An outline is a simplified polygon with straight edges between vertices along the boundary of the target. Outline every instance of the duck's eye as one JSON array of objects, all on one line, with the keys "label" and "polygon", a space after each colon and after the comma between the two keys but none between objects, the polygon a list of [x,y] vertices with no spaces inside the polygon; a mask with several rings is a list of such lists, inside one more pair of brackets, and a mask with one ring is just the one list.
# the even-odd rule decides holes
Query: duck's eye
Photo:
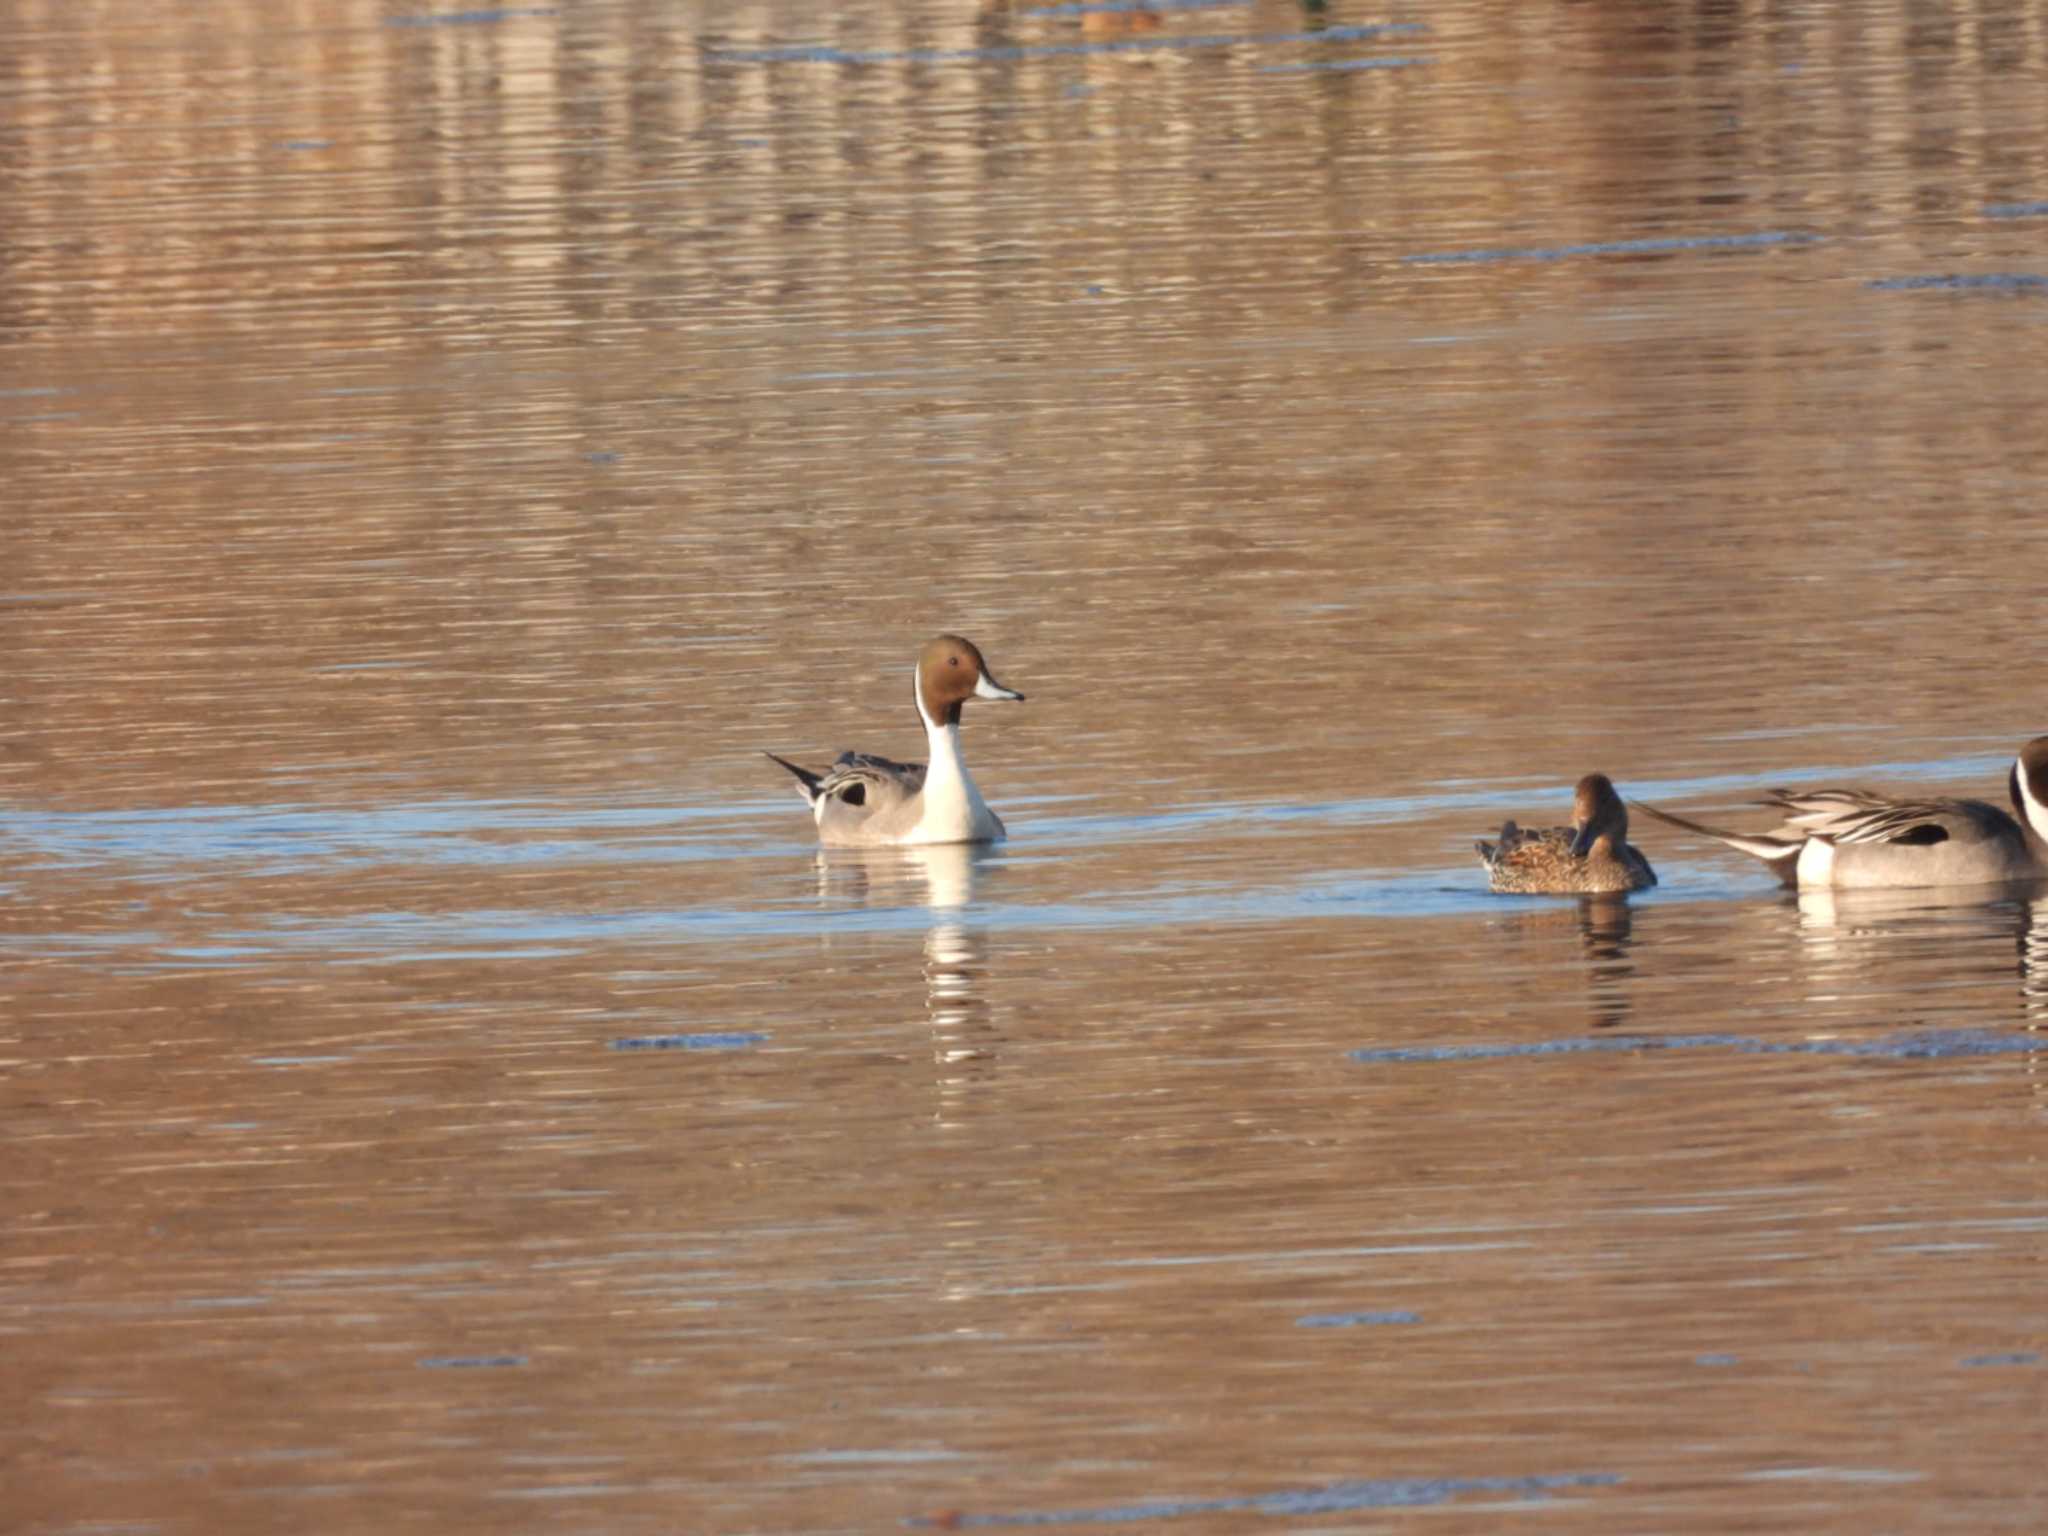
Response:
[{"label": "duck's eye", "polygon": [[843,802],[851,806],[863,806],[865,801],[865,785],[859,782],[855,782],[840,788],[839,795]]},{"label": "duck's eye", "polygon": [[959,665],[959,658],[955,656],[948,657],[948,665],[956,667]]}]

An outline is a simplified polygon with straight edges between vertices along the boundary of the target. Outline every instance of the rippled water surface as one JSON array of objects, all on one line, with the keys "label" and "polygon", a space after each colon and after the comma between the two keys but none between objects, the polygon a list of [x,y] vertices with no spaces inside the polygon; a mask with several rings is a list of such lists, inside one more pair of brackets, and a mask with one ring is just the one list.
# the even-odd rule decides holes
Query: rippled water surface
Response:
[{"label": "rippled water surface", "polygon": [[[1999,798],[2015,745],[2048,727],[2038,688],[2048,521],[2048,16],[2028,4],[1779,6],[653,3],[416,9],[407,0],[15,1],[0,7],[0,1147],[0,1488],[9,1532],[841,1532],[928,1528],[1687,1533],[2041,1530],[2048,1385],[2048,895],[2023,889],[1795,899],[1742,856],[1637,819],[1662,885],[1628,902],[1488,897],[1470,844],[1503,820],[1562,821],[1578,774],[1746,826],[1762,789],[1843,780]],[[968,709],[967,753],[1013,836],[996,849],[820,854],[787,779],[759,753],[919,752],[906,683],[920,640],[964,631],[1028,703]]]}]

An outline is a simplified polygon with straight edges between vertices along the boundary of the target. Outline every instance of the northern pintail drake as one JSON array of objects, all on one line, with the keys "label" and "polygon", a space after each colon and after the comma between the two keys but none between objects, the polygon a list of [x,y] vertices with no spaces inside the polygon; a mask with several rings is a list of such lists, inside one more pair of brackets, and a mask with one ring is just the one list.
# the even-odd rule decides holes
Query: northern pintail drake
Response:
[{"label": "northern pintail drake", "polygon": [[1606,775],[1595,773],[1584,776],[1575,787],[1573,825],[1549,829],[1523,829],[1511,820],[1503,824],[1498,843],[1476,843],[1493,892],[1524,894],[1605,894],[1639,890],[1656,884],[1656,876],[1645,856],[1627,842],[1627,807]]},{"label": "northern pintail drake", "polygon": [[823,772],[812,772],[771,753],[766,754],[797,778],[800,792],[812,810],[823,845],[844,847],[989,842],[1005,838],[1004,823],[984,802],[962,758],[960,739],[961,708],[970,699],[1022,701],[1025,696],[996,682],[976,645],[958,635],[942,634],[924,644],[915,667],[913,697],[926,733],[930,754],[928,763],[900,763],[873,754],[845,751]]},{"label": "northern pintail drake", "polygon": [[1973,799],[1901,799],[1850,789],[1774,790],[1761,803],[1784,813],[1783,824],[1767,833],[1745,834],[1710,827],[1637,801],[1637,807],[1660,819],[1764,860],[1786,886],[1804,888],[1865,889],[1980,884],[2048,877],[2048,735],[2025,743],[2007,776],[2013,812]]}]

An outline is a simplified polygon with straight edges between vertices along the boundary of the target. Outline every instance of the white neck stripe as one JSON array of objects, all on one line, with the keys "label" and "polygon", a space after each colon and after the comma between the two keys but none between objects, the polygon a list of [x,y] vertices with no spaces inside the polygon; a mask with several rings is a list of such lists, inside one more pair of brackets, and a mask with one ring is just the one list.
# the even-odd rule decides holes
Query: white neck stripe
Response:
[{"label": "white neck stripe", "polygon": [[922,697],[921,674],[921,665],[913,665],[913,701],[928,736],[936,729],[933,721],[926,711]]},{"label": "white neck stripe", "polygon": [[2048,806],[2036,799],[2032,792],[2024,760],[2016,760],[2013,771],[2024,811],[2024,818],[2034,833],[2048,839]]}]

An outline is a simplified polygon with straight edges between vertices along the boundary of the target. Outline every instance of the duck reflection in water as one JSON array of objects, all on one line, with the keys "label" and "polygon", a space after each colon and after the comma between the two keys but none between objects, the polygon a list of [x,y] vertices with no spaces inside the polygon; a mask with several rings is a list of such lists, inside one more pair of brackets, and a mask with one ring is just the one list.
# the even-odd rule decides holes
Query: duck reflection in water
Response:
[{"label": "duck reflection in water", "polygon": [[1632,946],[1633,916],[1631,904],[1619,894],[1585,896],[1579,903],[1581,947],[1589,963],[1587,986],[1593,1028],[1614,1028],[1627,1021],[1632,1005],[1628,989],[1636,968],[1629,955]]},{"label": "duck reflection in water", "polygon": [[2018,1026],[2035,1030],[2048,1023],[2048,880],[2013,883],[1854,890],[1817,886],[1799,888],[1795,897],[1799,937],[1809,963],[1808,988],[1815,1000],[1830,1000],[1867,986],[1877,967],[1912,967],[1926,955],[1929,941],[1937,942],[1944,975],[1953,979],[1957,958],[1970,952],[1970,939],[2010,933],[2016,950]]},{"label": "duck reflection in water", "polygon": [[839,905],[855,904],[876,909],[922,905],[929,913],[922,949],[925,1002],[941,1096],[938,1118],[949,1123],[955,1094],[973,1081],[989,1076],[997,1047],[986,988],[987,944],[985,925],[969,918],[978,886],[999,867],[1002,855],[986,844],[955,843],[897,848],[820,850],[816,857],[820,895]]},{"label": "duck reflection in water", "polygon": [[1575,933],[1585,965],[1583,973],[1589,1026],[1595,1030],[1616,1028],[1629,1022],[1633,1008],[1633,991],[1637,970],[1633,957],[1635,912],[1623,894],[1583,896],[1576,903],[1522,907],[1488,925],[1495,931],[1530,940],[1526,965],[1531,974],[1512,983],[1522,996],[1547,988],[1549,979],[1570,967],[1569,950],[1558,942],[1566,932]]}]

